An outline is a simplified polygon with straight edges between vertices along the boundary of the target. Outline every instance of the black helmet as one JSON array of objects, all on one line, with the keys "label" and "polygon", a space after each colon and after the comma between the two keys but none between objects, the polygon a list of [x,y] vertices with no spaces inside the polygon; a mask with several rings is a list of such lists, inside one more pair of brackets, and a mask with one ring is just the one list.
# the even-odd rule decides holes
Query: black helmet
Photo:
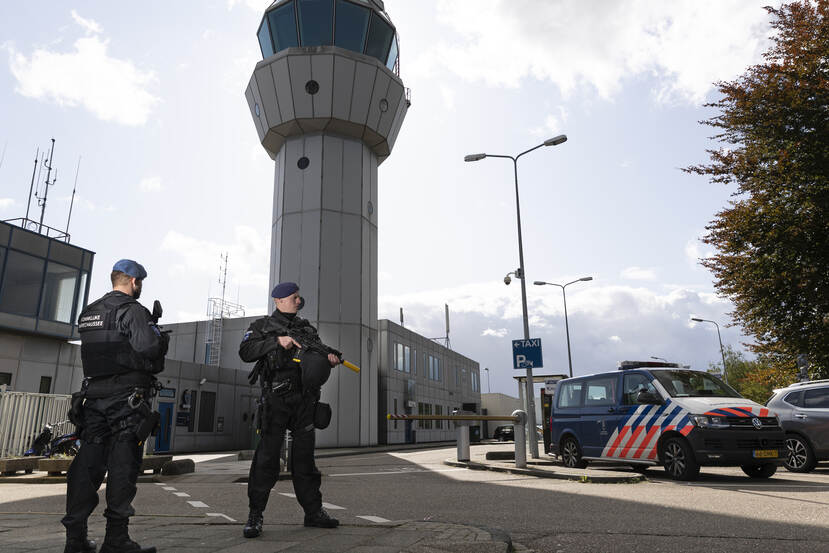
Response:
[{"label": "black helmet", "polygon": [[331,365],[328,359],[327,355],[311,350],[301,351],[298,358],[300,362],[303,388],[307,390],[314,389],[319,389],[329,378],[331,371]]}]

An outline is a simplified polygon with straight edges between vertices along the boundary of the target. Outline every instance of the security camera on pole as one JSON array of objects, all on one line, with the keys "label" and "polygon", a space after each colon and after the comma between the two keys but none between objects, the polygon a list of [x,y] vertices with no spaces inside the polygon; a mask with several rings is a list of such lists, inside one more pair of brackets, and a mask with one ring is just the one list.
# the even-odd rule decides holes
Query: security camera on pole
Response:
[{"label": "security camera on pole", "polygon": [[337,424],[319,434],[318,445],[341,446],[377,444],[378,365],[377,294],[377,167],[390,155],[409,106],[408,93],[400,78],[397,34],[380,0],[364,0],[358,3],[342,0],[276,0],[267,8],[257,32],[263,58],[256,66],[245,94],[260,142],[275,163],[269,291],[277,282],[298,282],[307,301],[301,315],[317,328],[324,343],[347,354],[363,371],[334,374],[322,397],[337,408]]}]

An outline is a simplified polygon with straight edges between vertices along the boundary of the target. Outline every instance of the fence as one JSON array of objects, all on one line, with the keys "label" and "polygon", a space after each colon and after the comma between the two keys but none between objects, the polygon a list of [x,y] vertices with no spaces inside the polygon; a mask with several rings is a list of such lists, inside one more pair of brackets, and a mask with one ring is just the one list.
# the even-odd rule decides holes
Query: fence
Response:
[{"label": "fence", "polygon": [[45,424],[53,424],[53,438],[74,430],[74,426],[66,420],[71,401],[71,395],[62,395],[7,391],[0,391],[0,458],[5,457],[22,456],[25,450],[30,447],[34,439],[41,430]]}]

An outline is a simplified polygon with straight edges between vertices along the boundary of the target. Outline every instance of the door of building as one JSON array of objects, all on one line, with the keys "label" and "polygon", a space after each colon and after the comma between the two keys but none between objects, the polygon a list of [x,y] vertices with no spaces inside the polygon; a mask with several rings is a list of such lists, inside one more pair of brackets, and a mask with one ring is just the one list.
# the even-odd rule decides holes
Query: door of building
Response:
[{"label": "door of building", "polygon": [[158,407],[160,415],[159,428],[155,443],[155,452],[165,452],[170,450],[171,444],[172,422],[173,413],[175,404],[172,402],[159,402]]}]

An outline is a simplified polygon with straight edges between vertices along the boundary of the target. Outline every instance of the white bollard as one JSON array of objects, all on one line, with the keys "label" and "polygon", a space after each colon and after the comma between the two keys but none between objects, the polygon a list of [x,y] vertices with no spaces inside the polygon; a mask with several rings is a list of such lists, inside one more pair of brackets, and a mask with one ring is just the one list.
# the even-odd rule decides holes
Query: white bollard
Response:
[{"label": "white bollard", "polygon": [[456,421],[457,435],[457,462],[468,462],[470,459],[470,449],[469,426],[467,421]]},{"label": "white bollard", "polygon": [[517,468],[526,468],[526,438],[525,429],[527,421],[527,413],[522,410],[515,410],[512,414],[513,417],[518,417],[518,422],[514,423],[515,457],[515,464]]}]

